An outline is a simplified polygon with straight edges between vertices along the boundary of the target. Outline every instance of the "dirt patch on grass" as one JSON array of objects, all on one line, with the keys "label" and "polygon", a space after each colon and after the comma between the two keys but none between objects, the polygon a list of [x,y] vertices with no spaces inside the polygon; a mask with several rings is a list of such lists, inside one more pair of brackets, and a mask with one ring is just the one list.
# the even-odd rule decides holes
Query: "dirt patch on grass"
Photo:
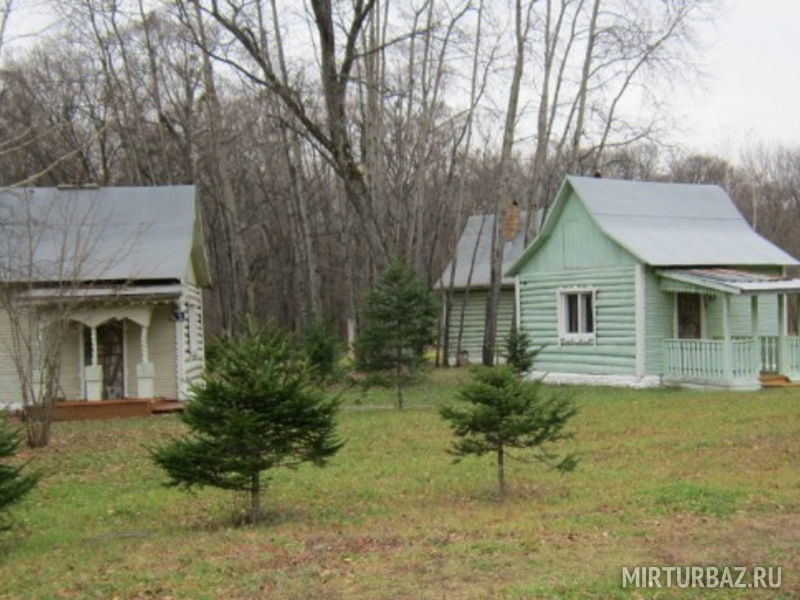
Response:
[{"label": "dirt patch on grass", "polygon": [[757,565],[783,565],[785,573],[796,572],[800,564],[800,514],[774,514],[756,515],[750,514],[725,520],[693,516],[681,515],[653,522],[649,534],[641,540],[646,545],[645,553],[652,558],[652,564],[677,565],[727,564],[740,566]]}]

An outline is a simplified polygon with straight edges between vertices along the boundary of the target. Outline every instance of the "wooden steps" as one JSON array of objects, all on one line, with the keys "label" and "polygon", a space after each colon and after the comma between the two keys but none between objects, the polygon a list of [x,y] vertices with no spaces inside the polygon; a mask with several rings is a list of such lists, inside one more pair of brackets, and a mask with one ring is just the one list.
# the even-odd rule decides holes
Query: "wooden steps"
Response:
[{"label": "wooden steps", "polygon": [[800,387],[800,382],[793,382],[785,375],[769,373],[760,374],[759,380],[760,379],[762,387]]},{"label": "wooden steps", "polygon": [[137,417],[180,412],[184,411],[184,403],[176,400],[160,399],[145,399],[126,398],[120,399],[93,401],[62,401],[55,404],[53,416],[54,421],[89,420],[97,420],[117,418]]},{"label": "wooden steps", "polygon": [[152,414],[165,414],[170,413],[183,412],[185,407],[184,403],[180,401],[164,400],[159,400],[152,402]]}]

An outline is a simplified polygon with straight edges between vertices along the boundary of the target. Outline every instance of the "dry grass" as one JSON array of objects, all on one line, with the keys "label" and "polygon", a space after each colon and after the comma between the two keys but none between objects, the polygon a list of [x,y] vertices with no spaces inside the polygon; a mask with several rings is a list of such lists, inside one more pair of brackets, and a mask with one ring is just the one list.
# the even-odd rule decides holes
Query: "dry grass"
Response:
[{"label": "dry grass", "polygon": [[47,475],[39,489],[16,511],[18,528],[0,538],[0,598],[361,598],[698,598],[700,590],[629,591],[620,589],[621,565],[782,565],[784,583],[779,592],[707,592],[707,596],[791,598],[800,596],[800,470],[796,467],[800,449],[800,392],[786,389],[747,394],[730,394],[578,388],[575,449],[583,458],[578,470],[565,476],[518,463],[510,466],[511,499],[501,504],[494,499],[494,472],[489,459],[471,459],[455,465],[445,452],[450,434],[433,407],[450,400],[461,373],[440,373],[409,391],[411,409],[402,413],[377,407],[391,403],[391,392],[348,393],[349,402],[361,401],[360,409],[343,411],[340,430],[348,443],[329,468],[275,474],[266,503],[271,521],[256,528],[235,528],[231,495],[211,489],[190,495],[162,487],[163,477],[149,462],[145,446],[182,430],[175,417],[58,424],[52,446],[26,456]]}]

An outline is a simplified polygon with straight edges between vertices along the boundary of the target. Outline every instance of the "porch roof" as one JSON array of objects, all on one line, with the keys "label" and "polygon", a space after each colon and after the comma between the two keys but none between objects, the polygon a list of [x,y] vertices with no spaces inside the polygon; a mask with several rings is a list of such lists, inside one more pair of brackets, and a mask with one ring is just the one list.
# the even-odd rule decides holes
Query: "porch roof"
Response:
[{"label": "porch roof", "polygon": [[30,300],[31,302],[76,301],[141,300],[173,299],[181,297],[182,287],[179,283],[158,285],[105,286],[77,287],[64,289],[43,287],[31,289],[21,293],[20,297]]},{"label": "porch roof", "polygon": [[721,293],[749,295],[783,293],[800,293],[800,279],[782,276],[725,268],[687,268],[685,269],[666,269],[655,271],[662,279],[662,290],[676,292],[704,290],[713,293]]}]

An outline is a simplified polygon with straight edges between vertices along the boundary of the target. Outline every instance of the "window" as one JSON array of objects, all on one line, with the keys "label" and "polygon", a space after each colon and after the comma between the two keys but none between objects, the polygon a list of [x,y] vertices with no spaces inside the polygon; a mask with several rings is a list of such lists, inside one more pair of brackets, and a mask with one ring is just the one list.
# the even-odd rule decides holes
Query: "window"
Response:
[{"label": "window", "polygon": [[591,289],[585,290],[559,290],[558,296],[559,324],[559,341],[576,342],[592,342],[595,338],[595,290]]}]

